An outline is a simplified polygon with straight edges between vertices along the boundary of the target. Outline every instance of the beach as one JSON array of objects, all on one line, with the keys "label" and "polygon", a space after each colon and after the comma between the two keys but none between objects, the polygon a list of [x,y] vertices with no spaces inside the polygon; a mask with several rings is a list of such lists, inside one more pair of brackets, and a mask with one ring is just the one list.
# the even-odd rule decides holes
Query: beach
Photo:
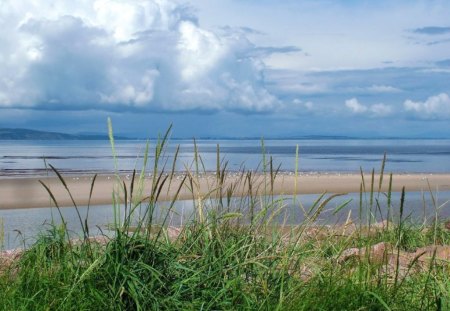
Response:
[{"label": "beach", "polygon": [[[278,175],[272,182],[270,175],[256,174],[252,176],[253,193],[259,195],[264,193],[278,195],[334,193],[344,193],[359,192],[362,186],[362,178],[360,174],[352,173],[327,173],[301,174],[297,177],[292,173],[285,172]],[[60,207],[66,207],[73,206],[72,201],[61,181],[56,177],[44,177],[8,178],[0,179],[0,209],[9,209],[50,207],[54,205],[47,191],[39,181],[43,182],[51,191]],[[450,174],[433,174],[417,173],[415,174],[394,174],[392,181],[392,192],[400,192],[404,186],[406,191],[450,191]],[[128,175],[118,176],[105,174],[97,176],[90,201],[90,205],[98,205],[113,204],[113,192],[118,193],[123,202],[124,197],[119,185],[125,183],[129,191],[132,177]],[[77,205],[83,206],[89,204],[89,197],[93,175],[81,175],[77,176],[64,176],[65,181]],[[168,177],[160,193],[159,201],[172,200],[180,187],[177,200],[189,199],[193,197],[188,180],[180,186],[185,175],[176,174]],[[211,197],[218,188],[217,178],[212,172],[198,176],[192,176],[195,196],[205,197],[208,193]],[[237,173],[229,173],[222,183],[223,195],[229,187],[234,187],[233,196],[239,196],[248,195],[248,186],[245,182],[245,177]],[[143,197],[149,196],[153,177],[146,176],[144,183]],[[389,184],[389,175],[384,174],[381,191],[388,192]],[[366,193],[371,190],[371,175],[367,174],[364,181]],[[374,191],[378,191],[380,175],[374,175]],[[136,193],[137,186],[134,187]]]}]

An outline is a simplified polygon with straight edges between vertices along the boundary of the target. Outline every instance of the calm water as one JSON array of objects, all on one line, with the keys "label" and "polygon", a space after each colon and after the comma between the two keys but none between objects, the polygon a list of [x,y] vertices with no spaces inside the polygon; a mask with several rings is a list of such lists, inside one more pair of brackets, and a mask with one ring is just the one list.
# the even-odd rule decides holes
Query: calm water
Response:
[{"label": "calm water", "polygon": [[[361,166],[365,171],[379,167],[385,151],[389,157],[385,170],[395,172],[427,172],[431,173],[450,172],[450,140],[270,140],[265,142],[265,147],[268,157],[272,156],[276,166],[281,164],[281,170],[290,171],[294,170],[296,145],[299,145],[300,155],[299,167],[300,171],[315,172],[329,171],[336,172],[357,172]],[[108,141],[0,141],[0,176],[45,174],[45,161],[51,164],[65,173],[108,171],[114,171],[114,163],[110,146]],[[216,169],[216,145],[220,145],[222,159],[228,161],[228,170],[239,170],[242,166],[250,170],[261,169],[262,151],[260,140],[199,140],[197,144],[206,170],[212,171]],[[142,166],[142,158],[145,142],[141,141],[118,141],[116,146],[119,170],[131,171]],[[179,159],[176,170],[183,170],[185,165],[190,165],[194,156],[193,141],[177,140],[171,142],[165,152],[170,164],[177,145],[180,145]],[[154,144],[150,143],[151,155],[154,151]],[[148,160],[151,168],[153,157]]]},{"label": "calm water", "polygon": [[[50,228],[49,224],[53,219],[56,224],[61,223],[59,214],[55,208],[32,208],[30,209],[8,210],[0,210],[0,229],[3,225],[4,240],[0,242],[0,250],[3,242],[3,247],[7,249],[30,245],[35,240],[37,235]],[[437,209],[433,205],[430,193],[412,192],[406,194],[404,218],[409,218],[414,222],[430,221],[434,219],[436,210],[441,219],[446,219],[450,217],[450,206],[447,202],[450,198],[450,192],[444,192],[434,193]],[[366,220],[369,210],[369,199],[366,195],[363,199],[363,208],[360,215],[360,201],[359,194],[354,193],[333,199],[326,207],[318,219],[318,223],[325,224],[344,223],[350,211],[351,217],[356,223],[359,219]],[[281,224],[300,224],[304,219],[301,205],[306,210],[310,209],[318,195],[299,195],[294,200],[294,196],[274,197],[273,210],[283,206],[283,211],[275,221]],[[91,235],[106,234],[112,234],[108,229],[114,222],[114,214],[111,206],[103,205],[91,207],[88,222]],[[194,206],[191,200],[177,201],[168,219],[168,225],[181,226],[193,218]],[[80,238],[81,231],[78,218],[75,209],[70,207],[60,209],[72,235]],[[375,216],[377,220],[385,219],[388,211],[385,197],[381,195],[379,199],[381,211],[377,211]],[[391,215],[398,220],[400,201],[400,193],[393,193]],[[161,202],[155,213],[155,222],[161,221],[162,217],[166,215],[168,203]],[[247,198],[235,198],[231,205],[231,209],[235,211],[241,206],[249,206],[243,202]],[[80,207],[80,212],[83,218],[86,216],[87,207]],[[336,208],[349,201],[349,204],[335,214]],[[215,202],[208,202],[206,206],[213,206]],[[249,214],[247,210],[242,210],[242,214]],[[272,200],[267,198],[267,204],[271,204]]]}]

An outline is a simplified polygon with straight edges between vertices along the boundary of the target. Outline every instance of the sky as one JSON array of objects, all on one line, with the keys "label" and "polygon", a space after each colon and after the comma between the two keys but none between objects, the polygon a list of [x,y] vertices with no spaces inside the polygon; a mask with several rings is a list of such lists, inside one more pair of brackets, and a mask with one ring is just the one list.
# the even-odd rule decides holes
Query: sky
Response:
[{"label": "sky", "polygon": [[0,5],[0,128],[25,128],[73,133],[97,133],[106,131],[106,120],[110,116],[116,133],[136,137],[154,137],[173,123],[173,137],[289,137],[311,135],[339,135],[359,137],[450,137],[450,1],[446,0],[381,0],[377,1],[359,0],[195,0],[189,1],[157,0],[1,0]]}]

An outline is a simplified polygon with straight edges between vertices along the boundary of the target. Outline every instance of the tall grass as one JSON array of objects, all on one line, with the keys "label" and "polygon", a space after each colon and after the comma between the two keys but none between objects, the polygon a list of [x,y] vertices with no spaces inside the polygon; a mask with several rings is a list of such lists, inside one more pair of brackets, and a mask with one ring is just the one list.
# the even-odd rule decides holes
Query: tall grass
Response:
[{"label": "tall grass", "polygon": [[[278,171],[267,159],[263,144],[263,176],[242,169],[236,178],[228,178],[227,163],[221,156],[218,145],[215,178],[207,180],[210,191],[205,195],[199,190],[207,175],[196,143],[193,162],[186,164],[181,181],[176,172],[178,149],[171,161],[163,154],[170,134],[170,128],[156,143],[150,181],[144,177],[151,144],[146,144],[144,167],[133,172],[131,183],[127,184],[117,173],[112,211],[114,215],[113,236],[91,238],[86,218],[80,214],[77,204],[73,201],[80,224],[81,232],[79,241],[71,238],[61,212],[61,226],[53,225],[16,261],[0,270],[0,307],[4,310],[448,310],[450,286],[447,262],[437,262],[436,252],[418,268],[419,256],[403,266],[401,254],[429,244],[447,245],[450,240],[450,234],[444,230],[437,216],[431,228],[416,223],[404,215],[404,190],[398,206],[398,213],[394,213],[395,205],[391,198],[392,175],[389,176],[389,191],[383,193],[385,155],[377,183],[373,170],[370,184],[366,184],[362,170],[359,223],[330,227],[319,225],[316,220],[337,196],[324,193],[310,206],[303,206],[295,196],[294,202],[306,220],[297,225],[281,226],[286,220],[288,199],[274,196],[273,187]],[[170,221],[179,193],[188,188],[192,196],[195,213],[179,228],[170,227]],[[392,246],[392,252],[383,252],[381,261],[370,249],[380,241]],[[160,203],[160,196],[169,187],[174,188],[171,201]],[[376,220],[387,214],[387,227],[376,228]],[[334,208],[334,213],[344,211],[350,200],[345,200]],[[108,124],[114,158],[116,154],[112,127]],[[342,257],[351,248],[358,248],[357,256]],[[51,167],[69,194],[70,190],[57,170]],[[58,211],[57,199],[42,181]],[[245,189],[243,197],[235,198],[239,189]],[[162,217],[155,216],[161,207],[165,207]],[[95,189],[95,176],[91,185],[90,195]],[[345,233],[353,224],[354,232]],[[296,164],[295,179],[299,176]],[[386,256],[394,258],[391,263]]]}]

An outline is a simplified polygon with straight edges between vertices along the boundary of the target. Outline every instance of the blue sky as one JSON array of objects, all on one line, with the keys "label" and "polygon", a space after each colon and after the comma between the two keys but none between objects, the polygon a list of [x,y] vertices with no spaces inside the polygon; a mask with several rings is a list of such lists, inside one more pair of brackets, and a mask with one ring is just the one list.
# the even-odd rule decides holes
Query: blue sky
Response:
[{"label": "blue sky", "polygon": [[163,0],[47,0],[3,0],[0,5],[0,127],[21,127],[68,132],[101,132],[106,130],[106,117],[111,116],[117,132],[132,136],[154,136],[173,122],[175,137],[203,136],[272,137],[307,135],[396,136],[413,137],[448,137],[450,130],[450,1],[411,1],[251,0],[194,0],[186,2]]}]

